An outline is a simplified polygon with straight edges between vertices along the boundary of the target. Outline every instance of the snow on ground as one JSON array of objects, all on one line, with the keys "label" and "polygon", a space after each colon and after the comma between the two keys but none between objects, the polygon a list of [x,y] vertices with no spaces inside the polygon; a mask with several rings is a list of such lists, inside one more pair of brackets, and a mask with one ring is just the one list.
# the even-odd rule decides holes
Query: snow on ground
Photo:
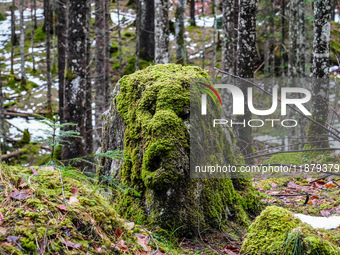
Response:
[{"label": "snow on ground", "polygon": [[320,217],[307,215],[301,214],[295,214],[294,216],[298,218],[303,222],[313,227],[313,228],[326,229],[336,229],[339,225],[340,227],[340,216]]},{"label": "snow on ground", "polygon": [[[123,27],[123,28],[133,23],[136,17],[136,15],[129,13],[121,12],[120,10],[119,20],[120,18],[121,27]],[[111,19],[114,24],[118,24],[118,17],[117,8],[110,13],[110,15]]]},{"label": "snow on ground", "polygon": [[23,132],[26,128],[30,132],[32,141],[45,139],[49,136],[41,129],[47,128],[47,125],[45,128],[43,124],[36,120],[32,119],[27,119],[18,117],[16,118],[8,119],[8,122],[12,124],[10,128],[9,132],[13,138],[17,137],[17,139],[21,137],[23,133],[18,130],[19,129]]}]

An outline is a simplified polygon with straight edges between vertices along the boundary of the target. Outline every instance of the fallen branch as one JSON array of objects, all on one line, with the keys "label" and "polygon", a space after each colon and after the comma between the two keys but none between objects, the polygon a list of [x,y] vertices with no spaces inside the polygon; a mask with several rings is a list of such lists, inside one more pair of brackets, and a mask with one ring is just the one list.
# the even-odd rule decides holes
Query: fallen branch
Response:
[{"label": "fallen branch", "polygon": [[19,150],[21,151],[17,151],[7,154],[5,154],[0,156],[0,161],[7,160],[14,157],[17,157],[25,153],[27,151],[25,150]]}]

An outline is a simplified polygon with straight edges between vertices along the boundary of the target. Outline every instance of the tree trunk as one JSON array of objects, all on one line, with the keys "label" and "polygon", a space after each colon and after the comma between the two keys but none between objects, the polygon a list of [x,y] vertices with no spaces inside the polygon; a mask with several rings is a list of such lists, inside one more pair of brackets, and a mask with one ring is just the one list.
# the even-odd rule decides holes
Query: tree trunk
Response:
[{"label": "tree trunk", "polygon": [[195,0],[190,0],[190,25],[192,26],[196,26],[195,13],[196,13],[195,6]]},{"label": "tree trunk", "polygon": [[122,75],[122,41],[121,32],[120,15],[120,0],[116,0],[117,2],[117,6],[118,22],[118,41],[119,57],[119,76],[121,79]]},{"label": "tree trunk", "polygon": [[66,55],[67,49],[67,35],[68,25],[67,16],[68,10],[67,6],[68,2],[67,0],[58,0],[57,3],[57,33],[58,41],[57,45],[58,49],[58,69],[59,91],[59,112],[60,122],[64,124],[63,110],[64,112],[64,94],[65,78],[64,80],[65,72]]},{"label": "tree trunk", "polygon": [[[32,60],[33,72],[36,72],[35,64],[34,49],[34,36],[35,32],[34,23],[33,21],[31,27],[31,44],[32,54],[31,52]],[[32,6],[34,6],[33,0],[31,0],[31,17],[32,21],[34,20],[33,7]]]},{"label": "tree trunk", "polygon": [[[239,18],[238,41],[238,57],[237,62],[238,76],[244,78],[248,78],[252,79],[254,76],[255,65],[256,43],[256,22],[257,0],[239,0]],[[244,154],[248,154],[252,153],[252,130],[250,126],[245,126],[240,125],[236,130],[238,137],[238,144]],[[244,121],[247,123],[251,118],[251,113],[245,105],[245,115],[237,118],[240,123]],[[249,85],[245,83],[239,85],[244,94],[247,95],[247,88]],[[244,100],[247,102],[247,99]]]},{"label": "tree trunk", "polygon": [[286,5],[285,0],[281,0],[281,29],[280,27],[281,33],[281,39],[280,52],[281,64],[280,62],[281,76],[284,77],[285,75],[286,64],[285,57],[286,53],[285,46],[286,28]]},{"label": "tree trunk", "polygon": [[136,19],[135,24],[136,28],[135,45],[135,69],[136,71],[139,70],[140,66],[139,67],[140,52],[141,48],[140,44],[141,30],[141,3],[139,0],[135,0],[136,8]]},{"label": "tree trunk", "polygon": [[[330,32],[331,24],[330,26],[331,14],[331,0],[315,0],[314,5],[314,31],[313,54],[313,73],[312,96],[312,118],[316,121],[325,126],[326,126],[328,116],[329,90],[329,67],[330,45]],[[324,140],[328,136],[328,132],[319,126],[310,121],[308,129],[308,141],[312,142]],[[321,142],[316,145],[312,143],[312,146],[321,147],[329,147],[329,142]]]},{"label": "tree trunk", "polygon": [[80,133],[81,138],[71,138],[67,139],[68,143],[63,147],[62,154],[62,159],[70,159],[85,155],[92,152],[92,126],[90,129],[88,120],[91,119],[91,106],[87,97],[91,89],[90,84],[87,80],[89,75],[88,70],[89,65],[88,50],[89,52],[88,43],[89,25],[88,12],[90,11],[89,0],[75,0],[70,2],[69,7],[68,51],[65,71],[64,118],[65,122],[78,124],[75,126],[67,126],[65,130],[74,130]]},{"label": "tree trunk", "polygon": [[290,3],[290,12],[289,19],[290,17],[289,30],[289,40],[290,44],[289,47],[289,57],[288,70],[288,74],[290,78],[296,78],[297,76],[297,57],[298,53],[297,40],[298,35],[297,35],[299,23],[298,22],[298,16],[299,0],[292,0]]},{"label": "tree trunk", "polygon": [[155,27],[154,17],[155,19],[154,12],[154,0],[142,0],[139,5],[140,11],[140,31],[139,35],[140,51],[140,58],[145,60],[148,61],[152,61],[154,60],[155,52]]},{"label": "tree trunk", "polygon": [[25,63],[25,35],[24,18],[24,14],[23,16],[24,8],[24,0],[20,0],[19,4],[20,20],[20,50],[21,68],[21,81],[24,85],[26,82]]},{"label": "tree trunk", "polygon": [[305,77],[306,75],[306,70],[305,66],[306,62],[306,50],[305,43],[306,38],[305,33],[305,12],[306,10],[305,5],[305,1],[301,0],[299,1],[298,14],[298,38],[297,42],[298,54],[298,64],[297,62],[298,68],[298,73],[299,77]]},{"label": "tree trunk", "polygon": [[213,50],[212,65],[213,69],[212,73],[213,83],[217,82],[216,81],[216,72],[214,68],[215,67],[216,67],[217,49],[217,15],[216,17],[217,7],[216,0],[212,0],[212,6],[214,19],[213,32]]},{"label": "tree trunk", "polygon": [[110,5],[111,1],[109,0],[105,0],[105,13],[104,11],[105,17],[105,49],[106,47],[105,54],[105,60],[106,58],[105,65],[106,75],[105,75],[108,93],[106,95],[106,100],[107,104],[106,106],[107,108],[109,103],[108,103],[110,96],[111,76],[111,66],[110,61],[111,57],[110,48],[111,40],[110,19]]},{"label": "tree trunk", "polygon": [[222,69],[227,72],[233,74],[235,69],[234,48],[235,40],[237,40],[237,37],[235,37],[235,32],[234,27],[235,29],[234,18],[234,0],[225,0],[227,1],[222,1],[223,21],[223,32],[224,36],[222,46]]},{"label": "tree trunk", "polygon": [[201,15],[203,19],[203,26],[202,35],[203,33],[201,40],[202,47],[201,51],[202,53],[201,57],[202,67],[203,70],[205,67],[205,37],[206,31],[205,14],[205,0],[202,0],[202,11]]},{"label": "tree trunk", "polygon": [[168,8],[168,0],[156,0],[154,1],[155,7],[155,64],[164,64],[169,63],[169,31]]},{"label": "tree trunk", "polygon": [[268,36],[265,45],[265,73],[266,77],[275,76],[275,33],[275,25],[274,21],[275,9],[275,5],[274,0],[271,0],[269,4],[268,12],[269,16],[265,26],[267,31]]},{"label": "tree trunk", "polygon": [[34,11],[33,16],[34,30],[38,29],[37,28],[37,24],[36,9],[36,0],[33,0],[33,9]]},{"label": "tree trunk", "polygon": [[[95,0],[95,38],[96,42],[95,47],[95,124],[97,129],[102,125],[101,119],[101,115],[106,109],[107,101],[106,101],[108,90],[108,86],[106,78],[106,30],[105,21],[106,17],[105,12],[106,6],[106,0]],[[100,142],[101,134],[100,130],[96,130],[95,135],[95,148],[100,147]]]},{"label": "tree trunk", "polygon": [[12,1],[11,12],[11,74],[14,74],[14,68],[13,70],[14,62],[14,46],[17,45],[17,37],[15,31],[15,0]]},{"label": "tree trunk", "polygon": [[175,16],[176,16],[175,33],[176,31],[176,59],[178,64],[185,64],[186,59],[185,46],[185,14],[186,4],[187,6],[186,0],[178,0],[177,5]]},{"label": "tree trunk", "polygon": [[4,102],[2,87],[2,81],[1,70],[2,72],[1,66],[1,62],[0,65],[0,130],[1,134],[0,145],[0,154],[6,154],[7,151],[6,146],[6,136],[5,121]]},{"label": "tree trunk", "polygon": [[46,41],[46,48],[45,46],[46,54],[46,71],[47,91],[47,111],[48,111],[50,115],[52,111],[52,88],[51,67],[51,58],[50,54],[51,50],[50,41],[51,21],[51,9],[50,0],[44,0],[44,7],[45,21]]}]

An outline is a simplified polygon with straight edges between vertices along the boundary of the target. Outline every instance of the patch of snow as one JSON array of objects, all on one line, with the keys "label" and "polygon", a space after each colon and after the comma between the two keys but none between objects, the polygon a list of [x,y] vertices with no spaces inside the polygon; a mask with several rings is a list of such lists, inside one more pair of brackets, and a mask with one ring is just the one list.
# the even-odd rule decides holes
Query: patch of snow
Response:
[{"label": "patch of snow", "polygon": [[340,216],[320,217],[313,216],[301,214],[295,214],[294,216],[298,218],[303,222],[313,227],[313,228],[324,229],[336,229],[339,225],[340,227]]},{"label": "patch of snow", "polygon": [[26,129],[30,132],[32,140],[45,139],[49,136],[46,133],[40,129],[42,128],[46,128],[41,123],[33,119],[28,119],[28,120],[19,117],[17,118],[8,119],[8,122],[12,124],[9,131],[11,135],[16,136],[22,136],[22,134],[18,129],[22,131]]}]

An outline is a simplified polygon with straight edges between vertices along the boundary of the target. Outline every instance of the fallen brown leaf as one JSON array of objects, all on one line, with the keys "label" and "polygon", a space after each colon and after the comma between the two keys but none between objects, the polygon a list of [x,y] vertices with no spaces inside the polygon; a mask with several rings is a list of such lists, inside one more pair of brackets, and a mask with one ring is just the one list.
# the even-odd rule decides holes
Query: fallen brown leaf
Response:
[{"label": "fallen brown leaf", "polygon": [[19,191],[15,191],[10,194],[10,197],[16,200],[22,201],[23,200],[24,200],[29,196],[27,190],[23,190]]},{"label": "fallen brown leaf", "polygon": [[78,249],[82,248],[82,244],[80,244],[74,243],[68,240],[63,240],[62,243],[66,246],[70,248]]},{"label": "fallen brown leaf", "polygon": [[66,204],[60,204],[62,205],[58,205],[57,208],[62,211],[68,211],[65,205]]},{"label": "fallen brown leaf", "polygon": [[73,184],[71,189],[71,193],[75,196],[78,196],[78,191],[79,191],[76,185],[74,184]]},{"label": "fallen brown leaf", "polygon": [[117,238],[121,238],[119,237],[124,236],[122,230],[119,228],[118,227],[115,231],[115,234]]}]

